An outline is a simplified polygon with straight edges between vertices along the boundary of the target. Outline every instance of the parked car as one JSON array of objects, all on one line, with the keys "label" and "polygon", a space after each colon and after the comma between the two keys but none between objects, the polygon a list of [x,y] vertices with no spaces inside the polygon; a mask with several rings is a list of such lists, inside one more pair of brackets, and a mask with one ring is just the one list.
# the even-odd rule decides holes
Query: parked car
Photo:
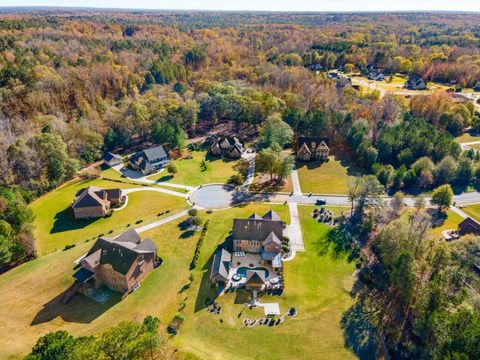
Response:
[{"label": "parked car", "polygon": [[318,198],[320,199],[317,199],[315,204],[318,205],[324,205],[326,204],[326,200],[322,198]]}]

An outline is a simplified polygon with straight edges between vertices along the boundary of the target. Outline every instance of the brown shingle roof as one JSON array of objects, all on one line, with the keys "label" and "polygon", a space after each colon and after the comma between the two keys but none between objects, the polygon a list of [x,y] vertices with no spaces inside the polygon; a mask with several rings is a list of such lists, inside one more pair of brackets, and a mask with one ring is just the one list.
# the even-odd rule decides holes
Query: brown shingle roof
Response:
[{"label": "brown shingle roof", "polygon": [[98,239],[82,261],[88,261],[88,265],[93,262],[98,260],[97,267],[98,264],[110,264],[114,270],[124,275],[127,274],[131,267],[134,265],[137,258],[140,254],[147,253],[153,253],[157,251],[156,247],[150,239],[140,242],[140,238],[134,229],[131,229],[115,238],[102,237]]}]

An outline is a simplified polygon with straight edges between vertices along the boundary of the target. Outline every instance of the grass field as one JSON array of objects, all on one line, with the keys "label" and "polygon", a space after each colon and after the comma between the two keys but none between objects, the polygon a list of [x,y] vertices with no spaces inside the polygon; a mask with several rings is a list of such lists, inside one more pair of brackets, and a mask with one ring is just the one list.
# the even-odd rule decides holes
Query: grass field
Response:
[{"label": "grass field", "polygon": [[289,193],[293,191],[293,185],[291,180],[291,176],[288,177],[283,184],[279,184],[270,182],[270,178],[269,175],[263,174],[256,174],[252,183],[249,189],[251,191],[255,191],[278,192],[285,192]]},{"label": "grass field", "polygon": [[297,253],[293,260],[285,263],[284,273],[286,290],[281,297],[262,297],[261,302],[278,302],[282,311],[286,311],[290,306],[295,306],[300,314],[294,318],[287,318],[283,324],[274,328],[266,327],[245,328],[241,323],[244,317],[254,318],[264,317],[262,309],[247,310],[242,304],[246,300],[239,294],[230,293],[216,300],[222,304],[222,315],[211,315],[198,305],[207,296],[211,296],[206,278],[209,268],[209,256],[213,250],[212,244],[216,241],[208,241],[199,263],[204,264],[202,272],[196,271],[194,284],[188,295],[196,296],[195,304],[189,302],[185,310],[186,320],[175,342],[180,349],[180,359],[337,359],[345,359],[354,358],[353,354],[344,347],[343,331],[340,327],[340,320],[343,312],[353,303],[346,289],[350,286],[353,265],[348,263],[341,257],[335,258],[330,254],[319,253],[328,228],[310,217],[313,207],[299,207],[306,248],[306,253]]},{"label": "grass field", "polygon": [[[192,155],[192,159],[182,159],[174,161],[178,168],[178,173],[173,177],[164,171],[165,172],[153,175],[148,179],[154,180],[170,182],[183,185],[196,186],[209,183],[226,183],[231,176],[237,173],[234,167],[239,162],[236,160],[229,160],[211,156],[205,151],[193,151],[189,153]],[[206,166],[206,170],[202,170],[201,165],[204,159]]]},{"label": "grass field", "polygon": [[467,132],[456,138],[456,141],[460,143],[478,141],[480,141],[480,136],[475,136]]},{"label": "grass field", "polygon": [[[282,312],[295,305],[299,313],[296,318],[287,318],[286,322],[276,328],[260,327],[249,329],[239,324],[244,316],[263,316],[259,309],[247,310],[238,318],[243,306],[235,303],[234,293],[220,299],[223,309],[222,315],[211,315],[203,309],[203,299],[210,290],[207,279],[212,255],[216,247],[229,235],[234,217],[247,217],[254,211],[261,215],[270,209],[276,210],[285,222],[289,220],[288,206],[252,204],[215,212],[211,214],[201,213],[202,218],[211,220],[196,269],[190,273],[188,269],[199,233],[189,234],[183,233],[178,226],[181,220],[172,222],[142,234],[142,237],[150,237],[158,247],[158,254],[164,259],[164,263],[145,278],[139,289],[121,301],[117,295],[102,306],[79,294],[67,305],[59,305],[58,301],[62,293],[72,283],[73,261],[85,252],[93,244],[82,242],[70,250],[52,253],[20,266],[0,276],[0,325],[4,333],[0,340],[0,358],[19,357],[27,353],[38,337],[50,331],[64,329],[76,335],[84,335],[98,332],[122,320],[140,320],[147,314],[158,316],[164,328],[180,309],[184,314],[185,320],[179,333],[173,340],[181,358],[196,359],[258,359],[290,359],[294,358],[311,359],[325,358],[332,359],[353,359],[353,354],[344,347],[343,334],[339,324],[342,314],[352,303],[347,291],[350,285],[353,266],[342,259],[320,252],[322,242],[328,229],[311,218],[312,207],[299,207],[307,252],[299,254],[292,261],[285,263],[286,292],[281,296],[262,300],[279,302]],[[189,275],[193,274],[193,282],[188,290],[181,291],[182,287],[189,282]]]},{"label": "grass field", "polygon": [[473,144],[468,146],[476,150],[480,151],[480,144]]},{"label": "grass field", "polygon": [[353,178],[355,174],[361,174],[357,169],[349,167],[347,159],[331,156],[330,155],[329,161],[325,163],[313,162],[298,162],[297,165],[298,172],[301,188],[303,193],[336,194],[345,194],[347,190],[347,186],[349,179]]},{"label": "grass field", "polygon": [[126,188],[132,186],[122,183],[114,182],[96,179],[92,181],[73,180],[36,200],[30,205],[36,217],[34,224],[37,249],[40,255],[61,249],[68,244],[74,244],[84,240],[96,237],[100,234],[116,234],[125,230],[127,224],[133,225],[137,220],[141,220],[145,223],[152,222],[168,215],[156,216],[160,213],[168,210],[172,214],[186,208],[188,203],[183,198],[151,191],[143,191],[130,194],[127,206],[122,210],[114,212],[112,216],[107,218],[75,220],[70,206],[78,190],[90,185],[107,188]]},{"label": "grass field", "polygon": [[450,229],[455,229],[457,228],[459,223],[463,221],[463,219],[461,216],[450,210],[447,210],[445,219],[441,224],[440,226],[433,227],[429,232],[430,235],[437,237],[441,237],[442,235],[442,231]]},{"label": "grass field", "polygon": [[467,205],[463,210],[464,212],[470,216],[478,221],[480,221],[480,204],[474,204],[470,205]]}]

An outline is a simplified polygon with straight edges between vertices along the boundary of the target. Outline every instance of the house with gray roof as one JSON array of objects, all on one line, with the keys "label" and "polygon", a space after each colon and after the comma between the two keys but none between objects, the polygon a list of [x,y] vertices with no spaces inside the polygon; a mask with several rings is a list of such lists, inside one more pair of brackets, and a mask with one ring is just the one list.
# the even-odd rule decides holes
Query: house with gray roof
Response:
[{"label": "house with gray roof", "polygon": [[106,152],[103,157],[103,160],[104,164],[110,167],[116,166],[121,164],[123,160],[121,156],[114,154],[110,152]]},{"label": "house with gray roof", "polygon": [[144,175],[148,175],[156,172],[162,168],[167,165],[170,160],[162,145],[140,151],[132,155],[129,160],[129,164],[135,169],[139,171]]},{"label": "house with gray roof", "polygon": [[236,287],[240,285],[249,290],[262,290],[271,288],[274,282],[282,273],[283,267],[282,246],[284,223],[276,212],[269,211],[261,217],[255,213],[245,219],[236,217],[233,221],[231,244],[231,253],[225,248],[219,248],[214,255],[210,274],[210,278],[212,282],[224,285],[234,282]]},{"label": "house with gray roof", "polygon": [[102,217],[110,210],[110,208],[118,205],[124,202],[124,196],[121,189],[104,189],[93,186],[89,186],[78,191],[75,199],[71,206],[74,214],[75,219]]},{"label": "house with gray roof", "polygon": [[143,278],[154,269],[155,265],[157,248],[150,238],[142,241],[135,229],[131,229],[116,237],[102,237],[98,238],[94,245],[80,262],[81,268],[73,275],[74,279],[85,287],[92,286],[96,288],[104,285],[113,290],[124,293],[130,292],[134,287],[138,285]]}]

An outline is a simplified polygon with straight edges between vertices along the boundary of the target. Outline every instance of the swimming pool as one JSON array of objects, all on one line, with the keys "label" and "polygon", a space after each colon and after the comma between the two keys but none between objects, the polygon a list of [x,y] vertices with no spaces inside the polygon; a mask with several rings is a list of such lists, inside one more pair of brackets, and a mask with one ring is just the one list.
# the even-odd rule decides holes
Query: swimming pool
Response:
[{"label": "swimming pool", "polygon": [[249,267],[242,266],[237,269],[236,273],[245,279],[247,270],[253,270],[260,271],[264,271],[265,275],[265,278],[268,278],[269,274],[269,272],[266,268],[262,267],[249,268]]}]

